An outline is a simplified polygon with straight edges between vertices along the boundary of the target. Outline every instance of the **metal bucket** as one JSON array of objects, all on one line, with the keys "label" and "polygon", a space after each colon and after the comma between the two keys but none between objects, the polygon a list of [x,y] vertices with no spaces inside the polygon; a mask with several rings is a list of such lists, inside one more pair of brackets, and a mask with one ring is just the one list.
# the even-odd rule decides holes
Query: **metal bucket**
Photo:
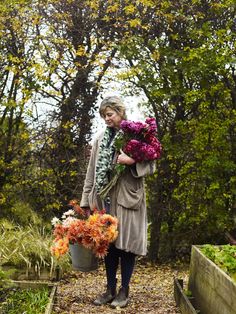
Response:
[{"label": "metal bucket", "polygon": [[69,248],[72,262],[72,265],[73,269],[78,270],[83,272],[87,272],[92,271],[98,269],[98,259],[91,250],[88,249],[77,243],[73,244],[69,244]]}]

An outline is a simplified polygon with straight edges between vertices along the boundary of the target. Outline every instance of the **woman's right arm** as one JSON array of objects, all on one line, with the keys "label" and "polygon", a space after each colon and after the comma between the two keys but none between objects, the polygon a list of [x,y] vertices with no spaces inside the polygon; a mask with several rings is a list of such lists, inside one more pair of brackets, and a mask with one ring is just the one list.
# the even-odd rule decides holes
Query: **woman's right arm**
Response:
[{"label": "woman's right arm", "polygon": [[93,145],[92,149],[88,166],[85,179],[84,184],[81,201],[80,203],[80,207],[89,207],[89,203],[88,198],[89,195],[92,190],[94,184],[95,178],[95,170],[96,166],[95,162],[95,158],[98,147],[98,141],[96,140]]}]

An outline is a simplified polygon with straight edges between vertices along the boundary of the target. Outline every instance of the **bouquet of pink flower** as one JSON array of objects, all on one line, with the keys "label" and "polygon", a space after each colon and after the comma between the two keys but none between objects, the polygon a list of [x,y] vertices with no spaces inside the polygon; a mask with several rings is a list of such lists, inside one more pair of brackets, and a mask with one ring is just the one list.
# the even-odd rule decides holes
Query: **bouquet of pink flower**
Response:
[{"label": "bouquet of pink flower", "polygon": [[[155,118],[146,118],[145,123],[141,122],[135,122],[127,120],[123,120],[120,125],[120,132],[119,136],[115,139],[115,147],[118,152],[121,150],[129,156],[133,158],[137,162],[156,160],[156,159],[160,158],[162,148],[160,143],[157,137],[157,126]],[[102,198],[105,198],[111,189],[117,181],[119,177],[126,167],[125,165],[115,164],[112,179],[99,193]]]}]

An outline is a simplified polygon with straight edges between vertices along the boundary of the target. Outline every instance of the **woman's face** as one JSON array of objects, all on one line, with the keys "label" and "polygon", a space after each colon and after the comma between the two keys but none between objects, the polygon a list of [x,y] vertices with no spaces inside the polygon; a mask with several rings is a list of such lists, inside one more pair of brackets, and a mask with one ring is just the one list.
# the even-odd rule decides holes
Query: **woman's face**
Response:
[{"label": "woman's face", "polygon": [[107,107],[104,113],[103,117],[105,121],[105,122],[108,127],[119,128],[120,124],[123,119],[121,115],[114,110],[109,107]]}]

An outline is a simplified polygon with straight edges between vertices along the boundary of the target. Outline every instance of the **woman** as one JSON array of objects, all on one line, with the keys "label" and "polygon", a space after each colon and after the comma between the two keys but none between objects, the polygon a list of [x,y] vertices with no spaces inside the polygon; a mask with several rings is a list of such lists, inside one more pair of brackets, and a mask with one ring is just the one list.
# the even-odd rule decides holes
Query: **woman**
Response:
[{"label": "woman", "polygon": [[[95,141],[92,150],[85,181],[80,206],[85,208],[96,209],[101,209],[105,208],[107,212],[118,218],[119,224],[119,232],[117,240],[110,247],[107,255],[105,258],[105,263],[107,282],[107,288],[105,292],[97,297],[93,304],[97,305],[111,303],[111,307],[124,307],[128,304],[129,284],[134,268],[136,255],[145,255],[147,248],[147,220],[145,196],[143,176],[154,173],[154,162],[148,162],[134,163],[136,161],[121,151],[118,155],[115,151],[114,142],[122,120],[126,119],[125,107],[121,99],[115,96],[111,96],[104,99],[101,103],[99,111],[107,126],[105,131]],[[126,169],[118,180],[116,184],[111,190],[108,197],[103,201],[98,194],[109,181],[110,171],[114,162],[126,165]],[[118,293],[116,293],[117,282],[116,277],[119,261],[121,264],[121,287]]]}]

